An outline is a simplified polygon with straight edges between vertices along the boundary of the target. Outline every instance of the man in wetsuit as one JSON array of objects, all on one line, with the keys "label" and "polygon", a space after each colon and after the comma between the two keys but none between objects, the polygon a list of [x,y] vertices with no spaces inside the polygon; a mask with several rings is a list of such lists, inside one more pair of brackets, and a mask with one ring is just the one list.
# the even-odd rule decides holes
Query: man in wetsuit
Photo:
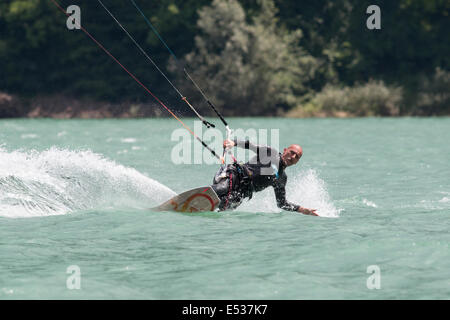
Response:
[{"label": "man in wetsuit", "polygon": [[304,214],[317,216],[315,209],[308,209],[287,201],[285,187],[287,180],[285,169],[286,168],[297,163],[302,155],[302,148],[298,145],[292,145],[285,149],[281,155],[276,149],[266,146],[260,146],[252,144],[249,140],[241,141],[235,140],[224,140],[224,148],[231,148],[235,146],[253,151],[257,154],[248,162],[244,164],[233,163],[222,167],[217,173],[214,178],[212,187],[219,197],[221,201],[219,205],[219,210],[233,209],[239,206],[242,202],[244,198],[251,198],[253,193],[260,191],[271,185],[274,189],[278,208],[290,211],[296,211]]}]

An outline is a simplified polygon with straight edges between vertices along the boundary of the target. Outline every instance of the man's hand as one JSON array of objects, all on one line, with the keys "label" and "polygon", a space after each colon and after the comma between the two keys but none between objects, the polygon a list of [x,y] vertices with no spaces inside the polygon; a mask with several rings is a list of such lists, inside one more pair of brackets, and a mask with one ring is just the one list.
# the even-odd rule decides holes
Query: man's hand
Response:
[{"label": "man's hand", "polygon": [[223,144],[223,148],[226,149],[227,149],[231,148],[235,146],[235,143],[231,140],[228,139],[224,140]]},{"label": "man's hand", "polygon": [[314,209],[309,209],[301,207],[299,207],[298,212],[303,213],[301,214],[310,215],[317,216],[319,215],[315,212],[318,210]]}]

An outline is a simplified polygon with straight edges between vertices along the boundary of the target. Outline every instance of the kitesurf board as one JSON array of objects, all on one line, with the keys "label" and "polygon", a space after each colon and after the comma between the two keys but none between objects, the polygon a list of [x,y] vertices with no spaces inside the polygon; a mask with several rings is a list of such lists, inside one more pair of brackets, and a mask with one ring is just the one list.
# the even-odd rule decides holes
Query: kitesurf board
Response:
[{"label": "kitesurf board", "polygon": [[192,212],[216,211],[214,210],[219,206],[220,200],[215,191],[210,187],[201,187],[187,191],[175,196],[157,207],[156,207],[151,210],[162,211]]}]

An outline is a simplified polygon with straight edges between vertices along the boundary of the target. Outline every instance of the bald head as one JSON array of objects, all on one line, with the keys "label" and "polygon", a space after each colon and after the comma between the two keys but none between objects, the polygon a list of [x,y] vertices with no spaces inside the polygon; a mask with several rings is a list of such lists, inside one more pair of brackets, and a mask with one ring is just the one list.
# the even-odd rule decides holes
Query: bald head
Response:
[{"label": "bald head", "polygon": [[300,158],[302,156],[303,152],[302,147],[300,145],[296,144],[294,144],[290,145],[287,149],[288,150],[292,150],[299,154]]},{"label": "bald head", "polygon": [[299,161],[303,154],[303,151],[301,146],[296,144],[292,144],[287,148],[285,148],[282,155],[282,159],[284,163],[286,166],[290,166],[295,164]]}]

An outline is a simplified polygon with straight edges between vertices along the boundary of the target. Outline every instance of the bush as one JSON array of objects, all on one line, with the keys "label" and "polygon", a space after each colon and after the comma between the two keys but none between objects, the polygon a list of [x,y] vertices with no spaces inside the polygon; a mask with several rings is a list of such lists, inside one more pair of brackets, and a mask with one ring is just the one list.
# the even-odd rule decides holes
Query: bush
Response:
[{"label": "bush", "polygon": [[450,73],[437,67],[433,76],[428,78],[424,77],[419,88],[416,100],[416,113],[420,115],[441,115],[450,113]]},{"label": "bush", "polygon": [[307,116],[395,116],[399,115],[400,106],[402,102],[402,89],[399,87],[391,87],[387,86],[381,81],[377,82],[372,80],[367,83],[358,85],[351,87],[345,87],[327,86],[320,92],[315,95],[309,102],[302,105],[288,113],[288,116],[298,117]]},{"label": "bush", "polygon": [[3,92],[0,92],[0,118],[12,118],[24,116],[22,115],[27,112],[27,108],[25,104],[22,99],[21,99],[16,96],[7,94]]}]

